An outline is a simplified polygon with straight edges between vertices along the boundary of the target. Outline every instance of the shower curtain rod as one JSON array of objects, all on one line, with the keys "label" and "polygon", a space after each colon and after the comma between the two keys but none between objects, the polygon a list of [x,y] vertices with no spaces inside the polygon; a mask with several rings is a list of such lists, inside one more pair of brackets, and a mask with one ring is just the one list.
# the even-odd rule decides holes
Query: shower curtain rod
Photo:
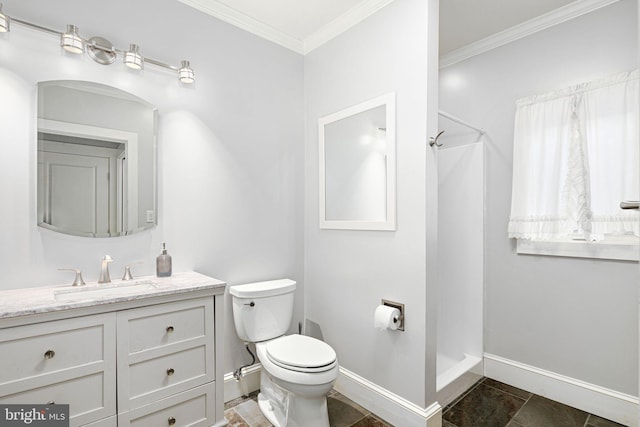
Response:
[{"label": "shower curtain rod", "polygon": [[449,113],[439,110],[438,114],[443,117],[477,131],[478,132],[482,135],[483,135],[487,132],[483,129],[475,126]]}]

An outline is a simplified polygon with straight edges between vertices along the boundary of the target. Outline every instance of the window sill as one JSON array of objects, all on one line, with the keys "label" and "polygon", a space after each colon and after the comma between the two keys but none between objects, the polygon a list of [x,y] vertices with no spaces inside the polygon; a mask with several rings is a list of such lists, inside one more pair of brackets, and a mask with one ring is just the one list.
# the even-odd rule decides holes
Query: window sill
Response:
[{"label": "window sill", "polygon": [[517,239],[517,253],[529,255],[542,255],[600,259],[633,261],[637,262],[640,261],[640,246],[638,237],[628,236],[621,236],[619,237],[608,237],[604,240],[599,242],[590,242],[579,240],[565,240],[537,241]]}]

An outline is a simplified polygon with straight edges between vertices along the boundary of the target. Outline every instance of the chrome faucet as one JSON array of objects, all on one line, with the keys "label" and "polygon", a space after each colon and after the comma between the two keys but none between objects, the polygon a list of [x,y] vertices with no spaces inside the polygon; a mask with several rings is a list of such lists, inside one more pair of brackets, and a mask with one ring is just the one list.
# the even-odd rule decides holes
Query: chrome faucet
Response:
[{"label": "chrome faucet", "polygon": [[105,255],[101,263],[101,270],[99,279],[98,283],[110,283],[111,281],[108,267],[109,263],[113,261],[113,260],[109,255]]}]

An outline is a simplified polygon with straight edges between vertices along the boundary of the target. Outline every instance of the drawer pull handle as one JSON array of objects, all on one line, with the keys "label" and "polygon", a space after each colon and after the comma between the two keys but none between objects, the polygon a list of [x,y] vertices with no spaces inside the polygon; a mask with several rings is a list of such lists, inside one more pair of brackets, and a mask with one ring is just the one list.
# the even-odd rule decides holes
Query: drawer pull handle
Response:
[{"label": "drawer pull handle", "polygon": [[44,358],[47,359],[52,359],[55,355],[55,351],[53,350],[47,350],[44,354]]},{"label": "drawer pull handle", "polygon": [[55,401],[50,401],[46,404],[52,405],[55,404]]},{"label": "drawer pull handle", "polygon": [[168,420],[168,425],[174,425],[176,423],[176,419],[173,417],[169,417]]},{"label": "drawer pull handle", "polygon": [[174,327],[173,326],[169,326],[166,328],[166,332],[168,333],[172,333],[174,331]]},{"label": "drawer pull handle", "polygon": [[166,372],[168,376],[172,376],[175,372],[173,368],[168,368]]}]

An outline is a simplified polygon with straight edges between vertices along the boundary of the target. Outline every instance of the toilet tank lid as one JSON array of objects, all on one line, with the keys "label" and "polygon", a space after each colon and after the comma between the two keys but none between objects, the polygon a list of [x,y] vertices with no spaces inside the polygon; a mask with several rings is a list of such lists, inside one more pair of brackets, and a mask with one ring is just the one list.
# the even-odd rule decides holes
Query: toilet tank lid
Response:
[{"label": "toilet tank lid", "polygon": [[233,296],[240,298],[257,298],[266,297],[284,294],[292,292],[296,289],[296,282],[290,279],[281,279],[277,280],[273,280],[232,286],[229,289],[229,293]]}]

